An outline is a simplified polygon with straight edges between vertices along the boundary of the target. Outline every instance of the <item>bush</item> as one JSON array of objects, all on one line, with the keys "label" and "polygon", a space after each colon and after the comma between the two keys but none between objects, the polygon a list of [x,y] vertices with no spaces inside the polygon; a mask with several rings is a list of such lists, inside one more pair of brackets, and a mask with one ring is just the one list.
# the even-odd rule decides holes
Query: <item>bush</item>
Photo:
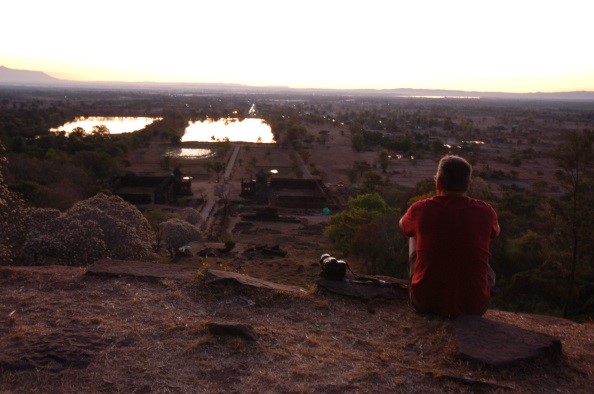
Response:
[{"label": "bush", "polygon": [[151,248],[154,235],[148,222],[137,208],[118,197],[99,194],[91,198],[79,202],[63,213],[53,209],[30,208],[26,212],[26,241],[21,252],[21,259],[43,264],[53,263],[70,265],[89,264],[101,258],[128,259],[140,259],[152,257]]},{"label": "bush", "polygon": [[159,227],[162,233],[162,240],[165,244],[165,246],[171,257],[175,256],[178,249],[192,241],[196,241],[201,239],[201,235],[199,231],[196,227],[184,220],[174,218],[161,223]]},{"label": "bush", "polygon": [[22,250],[22,258],[35,263],[76,265],[89,264],[106,255],[106,246],[102,239],[103,235],[100,227],[96,222],[89,220],[84,222],[71,218],[63,214],[46,222],[38,222],[35,227],[31,229]]},{"label": "bush", "polygon": [[204,218],[201,213],[197,210],[193,208],[189,207],[187,207],[182,209],[180,213],[180,217],[184,220],[193,225],[199,225],[203,223],[204,222]]},{"label": "bush", "polygon": [[352,252],[353,242],[358,231],[364,226],[370,223],[375,219],[383,215],[395,212],[387,206],[381,197],[377,194],[364,194],[349,200],[348,207],[346,210],[337,213],[332,216],[329,221],[326,230],[326,234],[332,243],[334,248],[346,255]]},{"label": "bush", "polygon": [[66,212],[71,217],[82,221],[91,220],[97,222],[103,233],[103,239],[107,248],[107,257],[123,259],[136,259],[149,257],[151,253],[151,245],[153,234],[149,223],[137,208],[117,196],[110,196],[100,193],[93,197],[76,204]]},{"label": "bush", "polygon": [[22,240],[23,220],[23,215],[24,205],[22,200],[8,188],[4,181],[2,171],[4,162],[3,157],[0,157],[0,248],[0,263],[10,263],[12,262],[19,244]]}]

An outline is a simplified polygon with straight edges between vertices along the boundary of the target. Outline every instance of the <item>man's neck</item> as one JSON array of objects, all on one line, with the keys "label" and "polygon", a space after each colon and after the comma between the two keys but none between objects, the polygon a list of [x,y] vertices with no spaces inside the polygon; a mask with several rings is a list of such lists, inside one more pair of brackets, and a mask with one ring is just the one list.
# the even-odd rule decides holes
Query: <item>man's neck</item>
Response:
[{"label": "man's neck", "polygon": [[465,196],[466,194],[466,192],[451,192],[442,190],[438,190],[437,193],[438,196]]}]

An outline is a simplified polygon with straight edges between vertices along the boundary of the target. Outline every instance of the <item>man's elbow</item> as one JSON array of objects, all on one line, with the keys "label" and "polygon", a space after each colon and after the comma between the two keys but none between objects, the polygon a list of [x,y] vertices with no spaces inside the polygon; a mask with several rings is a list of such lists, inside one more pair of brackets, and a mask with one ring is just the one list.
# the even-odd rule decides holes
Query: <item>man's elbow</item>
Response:
[{"label": "man's elbow", "polygon": [[405,236],[409,237],[411,236],[407,234],[404,228],[403,221],[404,217],[400,219],[398,225],[399,223],[399,227],[401,231]]}]

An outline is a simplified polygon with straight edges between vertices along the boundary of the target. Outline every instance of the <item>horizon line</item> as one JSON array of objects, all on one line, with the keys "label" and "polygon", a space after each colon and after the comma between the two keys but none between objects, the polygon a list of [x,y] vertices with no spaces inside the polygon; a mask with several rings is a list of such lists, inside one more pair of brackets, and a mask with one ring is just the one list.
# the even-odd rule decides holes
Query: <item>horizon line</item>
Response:
[{"label": "horizon line", "polygon": [[170,85],[220,85],[232,87],[244,87],[249,88],[272,89],[307,90],[332,91],[339,91],[343,92],[352,91],[371,91],[380,92],[404,90],[410,91],[441,92],[451,92],[474,93],[516,95],[547,94],[594,94],[594,90],[588,90],[584,89],[580,90],[538,91],[511,92],[507,91],[472,90],[437,88],[392,87],[385,88],[369,87],[294,87],[287,85],[254,85],[237,82],[207,82],[185,81],[154,81],[149,80],[139,81],[130,81],[79,79],[65,79],[51,75],[55,73],[37,70],[21,69],[15,69],[0,65],[0,67],[10,71],[40,74],[51,79],[50,81],[39,82],[21,81],[0,81],[0,85],[49,85],[52,83],[75,84],[138,85],[161,85],[165,86]]}]

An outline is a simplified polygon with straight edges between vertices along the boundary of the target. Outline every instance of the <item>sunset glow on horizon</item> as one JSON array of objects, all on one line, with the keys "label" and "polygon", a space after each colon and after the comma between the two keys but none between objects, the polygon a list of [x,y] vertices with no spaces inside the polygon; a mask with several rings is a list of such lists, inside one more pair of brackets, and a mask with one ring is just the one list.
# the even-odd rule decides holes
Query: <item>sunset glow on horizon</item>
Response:
[{"label": "sunset glow on horizon", "polygon": [[593,6],[587,1],[495,1],[480,2],[464,0],[376,1],[315,1],[285,2],[265,0],[180,1],[105,1],[93,3],[65,0],[9,0],[4,3],[0,34],[5,38],[0,46],[0,64],[9,68],[42,71],[60,79],[121,82],[167,82],[234,83],[255,86],[285,86],[297,88],[448,89],[471,91],[535,92],[594,91],[594,52],[590,50],[590,17]]}]

